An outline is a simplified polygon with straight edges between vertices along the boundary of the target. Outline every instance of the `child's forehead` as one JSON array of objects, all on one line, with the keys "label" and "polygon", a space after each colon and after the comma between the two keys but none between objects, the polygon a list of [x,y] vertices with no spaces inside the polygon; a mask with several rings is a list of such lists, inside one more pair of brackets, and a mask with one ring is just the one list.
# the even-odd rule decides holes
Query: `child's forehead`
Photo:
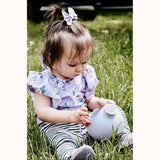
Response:
[{"label": "child's forehead", "polygon": [[64,60],[67,62],[72,63],[76,63],[83,62],[89,60],[90,56],[89,52],[88,54],[86,53],[82,53],[78,55],[77,55],[73,53],[65,53],[63,56]]}]

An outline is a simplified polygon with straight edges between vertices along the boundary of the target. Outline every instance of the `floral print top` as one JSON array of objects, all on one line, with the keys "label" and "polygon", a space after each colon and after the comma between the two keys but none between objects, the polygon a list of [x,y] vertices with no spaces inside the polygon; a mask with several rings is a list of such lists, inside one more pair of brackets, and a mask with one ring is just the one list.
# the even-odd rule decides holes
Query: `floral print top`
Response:
[{"label": "floral print top", "polygon": [[86,105],[85,102],[90,96],[94,94],[94,91],[98,83],[94,68],[92,66],[88,65],[87,66],[84,72],[84,73],[74,78],[73,80],[69,81],[63,80],[53,75],[49,69],[43,67],[43,71],[42,72],[30,71],[28,76],[27,83],[27,87],[30,93],[31,93],[32,99],[34,102],[34,90],[38,91],[39,93],[44,94],[49,97],[51,98],[51,107],[52,107],[59,110],[74,110]]}]

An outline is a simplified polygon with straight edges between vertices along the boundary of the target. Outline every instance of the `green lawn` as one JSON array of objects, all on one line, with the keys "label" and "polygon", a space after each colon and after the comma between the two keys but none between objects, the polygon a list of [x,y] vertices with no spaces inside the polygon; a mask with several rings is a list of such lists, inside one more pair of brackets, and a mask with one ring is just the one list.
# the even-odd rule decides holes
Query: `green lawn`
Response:
[{"label": "green lawn", "polygon": [[[122,14],[108,14],[104,15],[100,14],[92,21],[82,21],[87,27],[90,31],[94,39],[94,51],[90,61],[89,62],[95,69],[99,83],[96,89],[95,94],[96,96],[114,100],[125,112],[132,132],[133,128],[133,64],[133,34],[132,17],[132,13],[124,13]],[[52,151],[49,145],[47,140],[42,139],[34,118],[34,110],[30,95],[28,92],[27,103],[27,153],[28,159],[38,160],[43,159],[52,160],[57,159],[56,155]],[[44,21],[39,24],[35,24],[29,21],[27,22],[28,36],[27,45],[28,49],[27,66],[27,71],[32,70],[41,71],[41,66],[39,58],[44,44],[44,28],[46,24]],[[107,151],[109,153],[108,160],[129,160],[133,159],[133,147],[124,148],[123,152],[119,152],[118,147],[119,142],[118,139],[113,137],[112,139],[99,142],[95,141],[90,137],[86,139],[86,143],[92,146],[96,154],[96,160],[103,160]]]}]

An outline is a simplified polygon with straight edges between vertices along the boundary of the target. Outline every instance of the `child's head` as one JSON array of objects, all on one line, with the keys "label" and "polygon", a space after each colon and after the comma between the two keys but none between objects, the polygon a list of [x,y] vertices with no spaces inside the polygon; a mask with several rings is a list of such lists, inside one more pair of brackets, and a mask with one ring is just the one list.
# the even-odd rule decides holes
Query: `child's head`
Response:
[{"label": "child's head", "polygon": [[76,20],[72,19],[71,21],[72,21],[70,25],[69,26],[62,15],[62,11],[63,9],[58,6],[54,5],[53,4],[49,10],[49,14],[50,13],[48,17],[49,19],[48,24],[46,28],[46,42],[45,47],[43,53],[43,63],[47,66],[54,72],[61,72],[63,73],[59,73],[64,75],[65,76],[61,78],[71,79],[83,72],[86,66],[86,63],[88,60],[92,51],[93,44],[92,43],[92,38],[89,32],[84,25],[79,22]]}]

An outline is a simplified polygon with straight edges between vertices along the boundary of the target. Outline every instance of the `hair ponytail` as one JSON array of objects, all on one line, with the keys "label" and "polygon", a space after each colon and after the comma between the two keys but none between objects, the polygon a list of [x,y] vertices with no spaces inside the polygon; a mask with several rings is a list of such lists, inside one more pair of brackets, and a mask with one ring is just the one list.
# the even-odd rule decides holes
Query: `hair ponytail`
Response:
[{"label": "hair ponytail", "polygon": [[54,4],[50,6],[45,15],[46,19],[47,17],[48,25],[46,27],[46,34],[47,36],[50,29],[53,24],[54,21],[63,20],[62,11],[64,9],[60,8],[62,7],[55,4]]}]

